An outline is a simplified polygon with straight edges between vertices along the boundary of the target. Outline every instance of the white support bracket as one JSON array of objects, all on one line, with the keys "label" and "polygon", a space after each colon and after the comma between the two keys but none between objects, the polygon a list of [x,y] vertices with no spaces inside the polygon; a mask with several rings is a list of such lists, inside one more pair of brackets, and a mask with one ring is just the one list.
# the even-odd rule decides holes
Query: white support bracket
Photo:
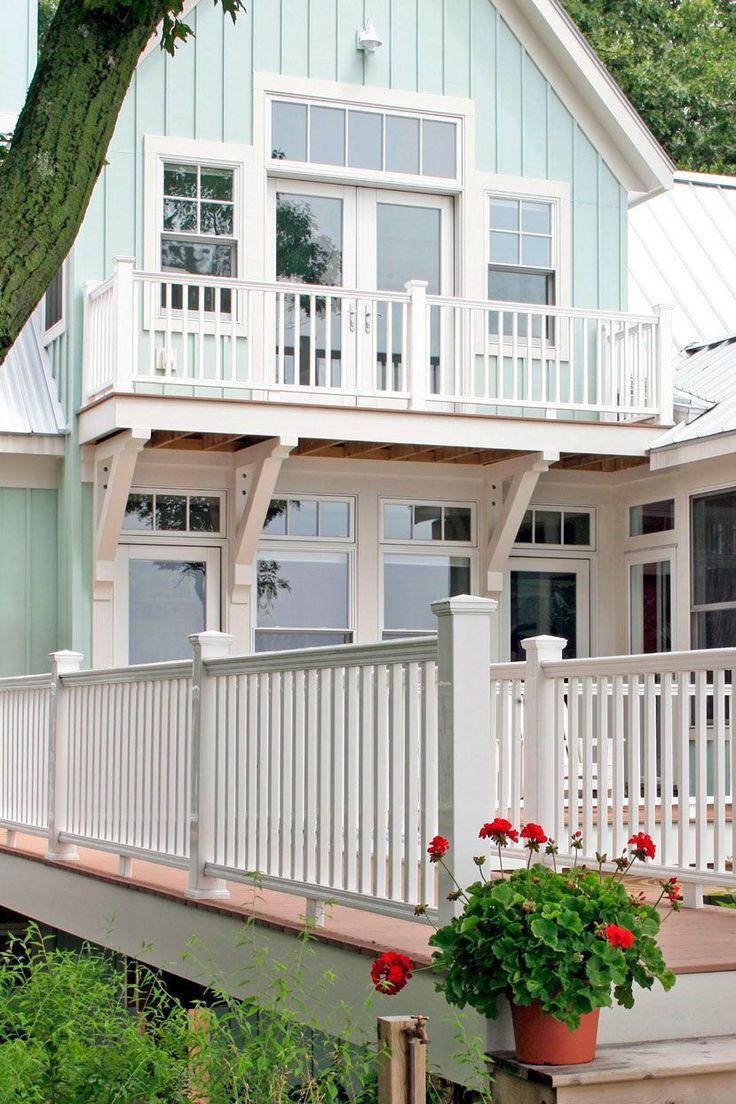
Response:
[{"label": "white support bracket", "polygon": [[[235,535],[231,545],[230,573],[231,587],[231,601],[235,604],[249,603],[254,581],[255,563],[257,550],[267,513],[283,461],[287,458],[298,442],[298,438],[289,436],[278,436],[234,453],[234,509],[236,513]],[[245,504],[238,518],[239,500],[245,495]]]},{"label": "white support bracket", "polygon": [[[497,478],[498,496],[503,479],[510,477],[510,485],[495,516],[495,522],[487,545],[487,593],[493,595],[500,593],[503,589],[503,575],[521,523],[537,484],[540,474],[547,471],[550,465],[559,459],[559,452],[547,450],[528,454],[500,464]],[[488,470],[489,478],[495,479],[494,465]]]},{"label": "white support bracket", "polygon": [[124,431],[95,449],[95,466],[96,470],[95,491],[96,497],[95,510],[96,520],[94,544],[94,598],[104,600],[112,598],[115,558],[129,493],[139,453],[151,437],[151,429],[134,428]]}]

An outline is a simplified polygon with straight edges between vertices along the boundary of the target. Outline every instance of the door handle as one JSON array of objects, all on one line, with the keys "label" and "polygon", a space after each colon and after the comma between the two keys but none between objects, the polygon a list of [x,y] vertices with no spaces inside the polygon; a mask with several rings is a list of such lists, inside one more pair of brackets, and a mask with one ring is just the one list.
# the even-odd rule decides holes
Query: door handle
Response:
[{"label": "door handle", "polygon": [[355,303],[351,302],[348,309],[348,325],[350,333],[354,333],[356,328],[356,308]]},{"label": "door handle", "polygon": [[372,309],[370,306],[366,305],[364,309],[364,329],[366,334],[370,334],[371,330],[372,322]]}]

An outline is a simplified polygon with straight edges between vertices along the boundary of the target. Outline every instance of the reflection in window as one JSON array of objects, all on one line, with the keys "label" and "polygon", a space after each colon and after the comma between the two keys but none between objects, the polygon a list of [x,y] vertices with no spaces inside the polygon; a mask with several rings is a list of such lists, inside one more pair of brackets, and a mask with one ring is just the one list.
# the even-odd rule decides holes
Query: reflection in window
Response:
[{"label": "reflection in window", "polygon": [[571,572],[512,570],[510,574],[510,622],[511,626],[510,653],[511,661],[521,661],[526,657],[520,641],[543,634],[566,638],[567,645],[563,652],[564,658],[574,658],[577,653],[577,583],[575,573]]},{"label": "reflection in window", "polygon": [[526,511],[517,534],[515,544],[592,547],[592,516],[589,510],[562,509],[546,507],[535,507]]},{"label": "reflection in window", "polygon": [[696,648],[730,647],[736,645],[736,489],[695,497],[692,504],[692,545],[693,643]]},{"label": "reflection in window", "polygon": [[435,504],[383,503],[383,540],[441,541],[470,543],[472,538],[471,527],[471,508],[467,506],[454,506]]},{"label": "reflection in window", "polygon": [[631,652],[634,654],[671,651],[671,569],[669,561],[654,561],[630,565],[630,594]]},{"label": "reflection in window", "polygon": [[470,559],[457,556],[401,554],[384,554],[383,561],[383,587],[384,595],[383,638],[387,639],[436,631],[436,620],[430,608],[432,601],[471,592]]},{"label": "reflection in window", "polygon": [[[553,255],[552,203],[548,201],[495,197],[490,197],[490,237],[488,249],[488,298],[495,301],[547,305],[555,303],[555,275]],[[503,331],[505,336],[513,336],[514,317],[504,315]],[[541,338],[542,318],[538,316],[532,318],[532,337]],[[527,337],[527,319],[523,316],[517,319],[517,337]],[[499,327],[498,312],[490,314],[490,332],[497,335]],[[550,341],[553,337],[552,320],[548,320],[546,336]]]},{"label": "reflection in window", "polygon": [[123,530],[175,532],[188,531],[206,533],[220,532],[221,518],[221,504],[219,496],[173,494],[133,493],[128,496],[123,523]]},{"label": "reflection in window", "polygon": [[131,559],[129,563],[129,660],[131,664],[191,659],[190,634],[203,631],[206,623],[206,605],[205,598],[206,564],[200,561]]},{"label": "reflection in window", "polygon": [[280,551],[259,552],[257,568],[258,611],[257,616],[256,651],[263,651],[346,643],[351,640],[349,593],[349,558],[347,553]]},{"label": "reflection in window", "polygon": [[350,506],[347,500],[317,499],[292,499],[272,499],[268,510],[263,532],[266,536],[287,536],[297,538],[348,538],[350,534]]}]

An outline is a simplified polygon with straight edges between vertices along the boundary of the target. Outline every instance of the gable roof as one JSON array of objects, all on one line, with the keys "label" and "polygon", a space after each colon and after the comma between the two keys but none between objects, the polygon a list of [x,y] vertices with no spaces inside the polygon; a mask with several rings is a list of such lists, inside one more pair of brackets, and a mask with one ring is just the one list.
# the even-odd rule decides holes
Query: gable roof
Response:
[{"label": "gable roof", "polygon": [[63,411],[57,397],[47,350],[42,343],[38,316],[35,312],[14,344],[0,369],[0,434],[48,435],[59,435],[65,432],[65,423]]},{"label": "gable roof", "polygon": [[[600,149],[610,168],[628,191],[639,200],[671,188],[674,165],[558,0],[492,0],[494,6],[593,143]],[[160,46],[160,39],[154,35],[142,55],[141,61]],[[184,0],[182,18],[186,18],[201,0]],[[377,25],[379,34],[387,30]],[[251,0],[251,5],[265,0]]]},{"label": "gable roof", "polygon": [[715,343],[736,332],[736,177],[684,172],[675,174],[673,190],[631,209],[629,219],[629,310],[648,314],[658,303],[674,304],[673,329],[674,351],[676,355],[693,343]]}]

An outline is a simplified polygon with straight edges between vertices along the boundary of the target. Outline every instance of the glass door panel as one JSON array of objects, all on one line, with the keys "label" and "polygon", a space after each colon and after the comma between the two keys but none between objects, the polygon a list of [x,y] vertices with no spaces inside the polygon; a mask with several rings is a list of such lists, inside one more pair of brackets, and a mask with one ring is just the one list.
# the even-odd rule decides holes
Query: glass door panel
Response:
[{"label": "glass door panel", "polygon": [[124,546],[119,551],[115,591],[116,663],[131,664],[171,661],[191,658],[190,634],[219,628],[219,550],[203,548],[186,549],[158,546]]},{"label": "glass door panel", "polygon": [[629,563],[630,628],[630,652],[634,654],[669,651],[672,647],[672,627],[671,560],[665,559]]},{"label": "glass door panel", "polygon": [[520,642],[526,638],[543,634],[566,638],[567,644],[563,652],[564,658],[587,656],[589,651],[589,569],[587,561],[540,559],[532,560],[512,559],[508,584],[509,652],[511,661],[523,660],[526,656]]},{"label": "glass door panel", "polygon": [[[329,287],[352,286],[355,282],[354,250],[355,246],[355,189],[299,182],[277,181],[275,185],[275,275],[278,281]],[[286,294],[278,298],[275,318],[277,382],[293,385],[341,388],[347,385],[350,362],[346,345],[346,329],[355,330],[355,304],[327,294]]]}]

